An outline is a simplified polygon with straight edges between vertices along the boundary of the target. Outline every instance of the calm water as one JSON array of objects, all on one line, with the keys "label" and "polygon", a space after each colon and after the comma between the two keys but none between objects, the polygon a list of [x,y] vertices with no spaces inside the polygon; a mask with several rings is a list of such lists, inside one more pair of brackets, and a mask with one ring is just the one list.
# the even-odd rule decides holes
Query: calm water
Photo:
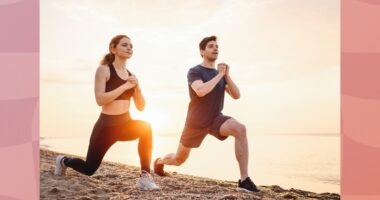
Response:
[{"label": "calm water", "polygon": [[[293,188],[301,189],[316,192],[332,192],[339,193],[340,189],[340,139],[339,135],[255,135],[249,137],[250,155],[249,173],[257,185],[278,185],[286,189]],[[221,142],[211,136],[207,136],[200,148],[192,150],[190,157],[181,167],[166,167],[170,171],[225,180],[237,181],[239,177],[239,171],[234,152],[234,139],[230,138],[225,141]],[[76,155],[85,156],[87,152],[88,138],[41,138],[40,142],[41,146],[52,150]],[[130,142],[119,142],[114,145],[105,156],[105,160],[114,161],[139,166],[139,160],[137,150],[137,141]],[[179,141],[179,136],[155,136],[154,140],[153,159],[166,154],[175,152]]]}]

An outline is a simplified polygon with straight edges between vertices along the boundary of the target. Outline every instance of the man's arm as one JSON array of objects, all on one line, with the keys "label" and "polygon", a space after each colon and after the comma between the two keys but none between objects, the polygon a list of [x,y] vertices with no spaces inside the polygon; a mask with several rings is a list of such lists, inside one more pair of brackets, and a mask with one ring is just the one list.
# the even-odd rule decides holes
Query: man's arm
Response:
[{"label": "man's arm", "polygon": [[204,83],[202,80],[198,80],[194,81],[191,85],[191,87],[195,92],[198,95],[196,96],[202,97],[206,95],[214,89],[214,88],[217,84],[223,77],[224,75],[219,73],[219,74],[209,81]]},{"label": "man's arm", "polygon": [[235,83],[234,83],[230,77],[226,77],[225,79],[227,83],[226,88],[227,89],[225,89],[228,94],[234,99],[239,99],[240,97],[240,92],[238,88]]},{"label": "man's arm", "polygon": [[225,89],[228,94],[234,99],[239,99],[240,97],[240,93],[239,89],[233,81],[229,74],[229,66],[227,64],[223,63],[221,64],[224,64],[226,67],[225,79],[227,84]]},{"label": "man's arm", "polygon": [[212,79],[207,82],[203,82],[202,80],[198,80],[194,81],[191,85],[191,87],[199,97],[202,97],[206,95],[214,89],[214,88],[221,79],[225,76],[226,68],[224,67],[219,67],[218,65],[218,69],[219,73]]}]

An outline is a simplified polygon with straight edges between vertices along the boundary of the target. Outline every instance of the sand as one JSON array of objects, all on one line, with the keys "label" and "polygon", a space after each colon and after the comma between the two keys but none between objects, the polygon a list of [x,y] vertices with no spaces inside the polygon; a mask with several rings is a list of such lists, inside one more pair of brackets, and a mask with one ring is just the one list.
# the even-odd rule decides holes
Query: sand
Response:
[{"label": "sand", "polygon": [[139,190],[135,186],[140,171],[137,167],[111,162],[103,161],[97,172],[91,176],[85,176],[69,168],[68,169],[65,176],[54,176],[55,159],[58,153],[44,149],[40,149],[40,199],[53,200],[57,199],[61,200],[108,200],[131,199],[223,199],[227,200],[242,199],[261,199],[266,200],[289,199],[320,199],[331,200],[340,199],[339,194],[329,193],[316,193],[294,189],[286,190],[277,185],[267,186],[259,186],[260,192],[254,193],[236,192],[237,182],[219,180],[180,174],[170,171],[171,177],[160,177],[154,174],[153,175],[156,184],[160,186],[160,190],[152,191]]}]

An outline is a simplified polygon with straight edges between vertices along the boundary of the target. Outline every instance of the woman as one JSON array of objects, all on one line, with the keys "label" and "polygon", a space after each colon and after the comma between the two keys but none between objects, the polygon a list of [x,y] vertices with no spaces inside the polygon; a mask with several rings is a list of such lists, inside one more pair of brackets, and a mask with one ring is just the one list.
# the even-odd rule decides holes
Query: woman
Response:
[{"label": "woman", "polygon": [[129,141],[139,139],[138,150],[141,167],[141,174],[136,184],[137,188],[144,189],[158,189],[158,187],[154,182],[150,173],[150,168],[152,149],[152,130],[150,125],[146,122],[139,120],[133,120],[129,114],[130,102],[132,97],[138,111],[142,111],[145,106],[145,101],[140,88],[136,76],[127,70],[127,59],[131,58],[133,51],[133,47],[130,38],[125,35],[118,35],[112,39],[109,45],[109,53],[103,59],[96,72],[95,83],[95,94],[97,104],[102,107],[101,113],[93,129],[87,153],[86,161],[76,158],[69,158],[61,155],[56,158],[56,162],[55,175],[65,175],[66,168],[69,167],[79,172],[90,176],[95,173],[108,149],[117,141]]}]

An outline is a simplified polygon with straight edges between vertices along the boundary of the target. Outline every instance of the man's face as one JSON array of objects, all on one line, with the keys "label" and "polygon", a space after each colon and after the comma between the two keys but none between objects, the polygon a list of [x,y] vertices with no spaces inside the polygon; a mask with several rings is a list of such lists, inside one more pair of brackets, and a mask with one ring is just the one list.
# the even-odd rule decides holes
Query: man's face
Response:
[{"label": "man's face", "polygon": [[210,61],[215,61],[217,59],[218,55],[218,45],[216,41],[209,41],[206,46],[205,49],[206,50],[201,50],[201,55],[202,55],[204,59],[206,59]]}]

